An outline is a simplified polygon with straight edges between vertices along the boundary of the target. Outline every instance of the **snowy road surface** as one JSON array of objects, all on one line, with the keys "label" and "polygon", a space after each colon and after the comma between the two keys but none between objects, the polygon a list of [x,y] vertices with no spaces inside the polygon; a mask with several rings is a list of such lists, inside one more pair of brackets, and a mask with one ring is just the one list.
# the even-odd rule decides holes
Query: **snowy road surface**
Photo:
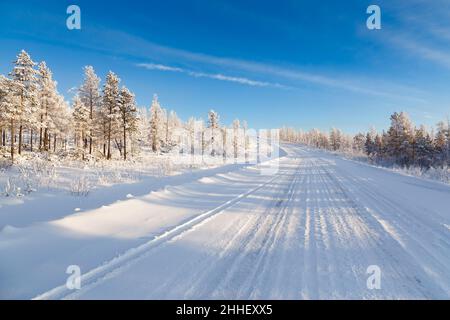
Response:
[{"label": "snowy road surface", "polygon": [[[242,168],[108,206],[58,220],[0,233],[0,297],[38,298],[103,299],[315,299],[450,299],[450,186],[406,176],[347,160],[325,153],[296,146],[285,146],[288,155],[280,159],[277,175],[259,175],[255,168]],[[81,290],[72,291],[65,288],[65,268],[71,264],[80,265],[83,273]],[[367,267],[377,265],[381,271],[381,288],[370,290],[367,286]],[[25,262],[29,270],[22,266]]]}]

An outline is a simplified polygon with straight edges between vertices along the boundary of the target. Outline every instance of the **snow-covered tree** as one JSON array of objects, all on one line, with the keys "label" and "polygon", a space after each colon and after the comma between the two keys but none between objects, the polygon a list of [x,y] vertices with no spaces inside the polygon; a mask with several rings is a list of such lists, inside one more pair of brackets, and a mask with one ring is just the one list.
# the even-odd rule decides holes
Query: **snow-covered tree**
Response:
[{"label": "snow-covered tree", "polygon": [[[14,66],[10,75],[13,82],[12,90],[17,97],[17,110],[14,112],[16,116],[12,119],[11,126],[11,136],[14,137],[16,124],[18,125],[19,131],[18,153],[21,154],[22,149],[23,133],[24,126],[32,126],[35,120],[37,104],[37,90],[36,75],[37,71],[34,69],[35,63],[26,51],[22,50],[18,55],[14,62]],[[11,153],[12,159],[14,155],[14,142],[12,142]]]},{"label": "snow-covered tree", "polygon": [[106,142],[106,157],[108,160],[111,159],[111,142],[114,137],[119,133],[120,121],[119,104],[119,84],[120,80],[114,73],[110,71],[107,76],[103,89],[102,118],[103,116],[104,131]]},{"label": "snow-covered tree", "polygon": [[120,119],[123,137],[123,156],[124,160],[127,160],[127,139],[131,140],[132,134],[136,133],[138,122],[138,118],[136,105],[135,101],[135,97],[126,87],[122,87],[120,91],[119,105]]},{"label": "snow-covered tree", "polygon": [[72,110],[73,109],[72,115],[74,120],[75,142],[76,148],[78,152],[82,154],[83,161],[85,156],[85,142],[87,133],[89,129],[90,119],[90,112],[86,105],[82,101],[78,95],[74,98]]},{"label": "snow-covered tree", "polygon": [[364,149],[368,157],[371,158],[375,153],[375,142],[372,135],[369,133],[367,133],[366,136],[364,147],[366,149]]},{"label": "snow-covered tree", "polygon": [[409,165],[412,158],[412,147],[414,135],[413,126],[406,113],[403,112],[399,113],[395,112],[391,117],[391,125],[387,133],[386,152],[388,157],[390,157],[392,161],[401,165]]},{"label": "snow-covered tree", "polygon": [[39,90],[38,98],[39,104],[39,114],[38,118],[40,135],[39,136],[39,144],[40,150],[50,151],[50,132],[56,130],[56,123],[55,121],[62,102],[61,98],[58,93],[56,87],[56,82],[53,80],[52,73],[44,61],[39,64],[38,78]]},{"label": "snow-covered tree", "polygon": [[84,83],[80,86],[78,94],[80,98],[82,103],[88,108],[89,112],[89,129],[88,133],[89,143],[89,154],[92,154],[93,150],[93,141],[96,136],[101,131],[101,127],[97,128],[94,119],[98,117],[97,113],[100,111],[99,108],[101,104],[101,98],[99,86],[100,84],[100,78],[96,75],[93,66],[85,66],[84,69]]},{"label": "snow-covered tree", "polygon": [[233,122],[233,154],[235,159],[239,158],[238,157],[239,145],[240,141],[240,121],[237,119],[236,118]]},{"label": "snow-covered tree", "polygon": [[435,161],[437,165],[442,166],[449,164],[450,158],[450,127],[448,123],[442,121],[437,124],[437,130],[436,135],[434,141],[435,157]]},{"label": "snow-covered tree", "polygon": [[14,163],[14,158],[15,150],[14,148],[15,124],[19,116],[20,110],[18,107],[18,96],[14,94],[14,85],[13,81],[3,76],[0,76],[0,126],[2,129],[2,146],[6,147],[6,132],[8,127],[10,131],[10,141],[11,145],[10,149],[11,159]]},{"label": "snow-covered tree", "polygon": [[163,138],[164,115],[158,100],[158,96],[155,94],[153,98],[152,104],[150,108],[150,134],[152,150],[154,152],[158,152],[160,151],[162,136]]},{"label": "snow-covered tree", "polygon": [[427,168],[427,169],[431,166],[433,159],[434,154],[433,143],[432,139],[430,135],[426,130],[424,126],[422,126],[418,129],[416,129],[415,134],[414,144],[413,159],[414,163],[418,165],[423,168]]},{"label": "snow-covered tree", "polygon": [[330,137],[329,139],[332,150],[336,151],[340,149],[342,145],[342,133],[339,129],[333,128],[332,128],[330,132]]},{"label": "snow-covered tree", "polygon": [[178,117],[175,111],[171,110],[168,114],[165,114],[165,122],[164,126],[165,134],[164,144],[167,149],[168,150],[180,142],[178,141],[174,141],[174,136],[173,138],[172,133],[181,128],[181,121]]},{"label": "snow-covered tree", "polygon": [[210,137],[211,155],[215,157],[216,152],[215,145],[215,138],[216,132],[219,127],[219,117],[218,113],[213,110],[210,110],[208,114],[208,128],[210,131]]},{"label": "snow-covered tree", "polygon": [[365,147],[366,139],[365,135],[362,133],[357,133],[353,138],[353,144],[352,146],[354,151],[358,153],[359,153],[363,152]]}]

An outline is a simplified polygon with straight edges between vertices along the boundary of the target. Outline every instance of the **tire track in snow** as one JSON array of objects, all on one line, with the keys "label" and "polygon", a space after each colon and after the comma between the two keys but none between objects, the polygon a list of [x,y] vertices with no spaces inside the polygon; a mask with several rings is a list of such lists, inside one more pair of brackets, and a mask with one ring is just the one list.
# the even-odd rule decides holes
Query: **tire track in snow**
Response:
[{"label": "tire track in snow", "polygon": [[[358,227],[361,233],[367,236],[367,242],[376,256],[369,256],[368,247],[361,247],[360,252],[363,257],[362,261],[378,261],[384,269],[384,272],[390,274],[393,279],[394,283],[384,283],[388,286],[389,290],[384,290],[394,297],[397,296],[398,290],[404,293],[407,289],[411,295],[416,297],[421,296],[424,298],[433,298],[432,292],[439,292],[440,290],[424,271],[421,267],[422,263],[417,264],[416,260],[392,234],[387,230],[376,216],[369,210],[353,200],[357,196],[349,197],[351,193],[340,180],[345,180],[327,171],[327,174],[335,183],[347,200],[350,206],[356,210],[357,216],[361,223],[356,224],[352,223],[352,228]],[[404,212],[402,208],[396,206],[388,199],[381,195],[377,196],[373,196],[375,189],[371,188],[370,190],[361,184],[357,188],[373,198],[371,204],[381,212],[386,212],[386,208],[391,208],[387,211],[390,215],[399,216],[398,212]],[[395,279],[397,279],[398,284],[403,284],[405,280],[410,283],[410,289],[396,286]],[[388,206],[382,207],[379,204],[387,201]],[[373,291],[369,291],[370,296],[377,293]]]},{"label": "tire track in snow", "polygon": [[260,260],[264,258],[271,243],[272,243],[275,232],[283,217],[284,209],[288,201],[282,199],[287,195],[289,199],[292,193],[293,181],[297,176],[290,174],[292,178],[285,191],[280,193],[262,213],[260,213],[258,219],[251,230],[247,230],[248,235],[241,249],[237,250],[235,254],[227,258],[227,263],[222,262],[221,269],[225,270],[225,275],[221,279],[216,287],[212,291],[211,296],[214,298],[220,298],[226,296],[224,293],[228,293],[232,290],[236,283],[240,283],[234,295],[237,298],[248,299],[250,294],[249,282],[248,279],[253,277],[253,271],[255,268],[255,263],[261,264]]}]

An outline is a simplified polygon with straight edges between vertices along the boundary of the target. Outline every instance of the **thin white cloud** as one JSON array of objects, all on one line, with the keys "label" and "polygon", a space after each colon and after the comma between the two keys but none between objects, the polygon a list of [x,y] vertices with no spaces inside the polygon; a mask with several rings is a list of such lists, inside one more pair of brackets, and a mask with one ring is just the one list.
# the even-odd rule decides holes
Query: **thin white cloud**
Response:
[{"label": "thin white cloud", "polygon": [[289,87],[276,83],[266,82],[248,79],[249,78],[239,77],[228,76],[218,73],[220,74],[214,74],[195,72],[189,72],[188,74],[195,77],[203,77],[218,80],[224,81],[233,82],[245,85],[263,87],[274,87],[279,88],[288,89]]},{"label": "thin white cloud", "polygon": [[405,50],[416,55],[421,58],[438,64],[449,69],[450,69],[450,54],[439,49],[431,47],[412,39],[405,36],[397,36],[393,37],[390,37],[390,40],[394,45],[399,46]]},{"label": "thin white cloud", "polygon": [[260,87],[271,87],[284,89],[288,89],[289,87],[281,84],[255,80],[243,77],[238,77],[225,75],[218,73],[217,74],[200,72],[192,71],[176,67],[169,66],[160,64],[148,63],[140,63],[136,66],[152,70],[165,71],[183,73],[193,77],[200,78],[206,78],[223,81],[236,83],[244,85]]},{"label": "thin white cloud", "polygon": [[148,63],[140,63],[142,64],[137,64],[137,66],[147,68],[145,69],[154,70],[164,71],[179,72],[184,72],[184,70],[180,68],[168,66],[167,65]]},{"label": "thin white cloud", "polygon": [[450,53],[449,55],[450,25],[449,21],[450,15],[450,2],[447,0],[435,0],[431,1],[417,0],[411,0],[407,2],[403,1],[389,1],[384,4],[395,19],[395,22],[383,29],[383,35],[382,39],[386,41],[392,46],[402,49],[405,53],[414,55],[418,58],[431,62],[450,69]]}]

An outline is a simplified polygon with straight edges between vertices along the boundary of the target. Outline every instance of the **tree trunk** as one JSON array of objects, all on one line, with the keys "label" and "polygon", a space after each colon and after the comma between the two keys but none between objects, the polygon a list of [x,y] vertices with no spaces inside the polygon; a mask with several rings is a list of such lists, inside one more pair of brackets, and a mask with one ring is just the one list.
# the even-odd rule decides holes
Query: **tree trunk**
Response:
[{"label": "tree trunk", "polygon": [[11,119],[11,152],[11,160],[13,164],[14,162],[14,145],[15,133],[14,128],[14,121],[15,120]]},{"label": "tree trunk", "polygon": [[46,128],[44,129],[43,142],[43,147],[44,151],[48,151],[47,145],[48,133],[48,129]]},{"label": "tree trunk", "polygon": [[92,150],[93,138],[92,139],[93,132],[92,128],[93,122],[93,102],[91,97],[90,99],[90,125],[89,140],[89,152],[90,156],[92,154]]},{"label": "tree trunk", "polygon": [[43,140],[43,124],[42,126],[43,122],[43,116],[41,113],[40,122],[40,127],[39,144],[39,150],[42,151],[43,143],[42,138]]},{"label": "tree trunk", "polygon": [[20,125],[19,130],[19,142],[18,153],[20,156],[22,149],[22,137],[23,127],[24,126]]},{"label": "tree trunk", "polygon": [[107,151],[107,160],[110,160],[111,158],[111,147],[110,149],[111,145],[111,121],[110,119],[108,130],[108,134]]},{"label": "tree trunk", "polygon": [[33,152],[33,131],[31,128],[30,133],[30,144],[31,152]]},{"label": "tree trunk", "polygon": [[123,142],[124,156],[124,160],[127,160],[127,151],[126,136],[126,129],[124,125],[123,132],[123,136],[124,140]]}]

